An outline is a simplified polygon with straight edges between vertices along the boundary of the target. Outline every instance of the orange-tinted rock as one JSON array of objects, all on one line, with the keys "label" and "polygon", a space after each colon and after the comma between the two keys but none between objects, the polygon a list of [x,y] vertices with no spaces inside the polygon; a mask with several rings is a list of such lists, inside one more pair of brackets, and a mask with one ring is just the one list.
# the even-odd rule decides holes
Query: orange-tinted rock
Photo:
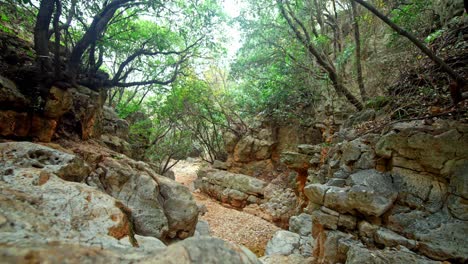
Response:
[{"label": "orange-tinted rock", "polygon": [[27,113],[20,113],[13,111],[0,111],[0,135],[3,136],[26,137],[30,129],[30,121]]},{"label": "orange-tinted rock", "polygon": [[35,139],[42,142],[50,142],[55,132],[57,125],[57,121],[55,120],[49,119],[39,116],[35,115],[32,119],[30,135]]},{"label": "orange-tinted rock", "polygon": [[69,110],[73,104],[73,100],[71,94],[68,90],[63,90],[54,86],[50,90],[45,106],[44,113],[45,116],[51,118],[59,118]]}]

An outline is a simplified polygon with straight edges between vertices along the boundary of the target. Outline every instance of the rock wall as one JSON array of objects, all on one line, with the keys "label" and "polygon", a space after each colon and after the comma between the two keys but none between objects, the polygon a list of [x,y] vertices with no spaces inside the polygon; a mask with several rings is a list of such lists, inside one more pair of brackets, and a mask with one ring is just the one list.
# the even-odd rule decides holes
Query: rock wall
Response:
[{"label": "rock wall", "polygon": [[[315,263],[403,263],[435,263],[439,261],[448,261],[454,263],[465,263],[468,259],[467,243],[468,222],[468,125],[451,121],[438,121],[428,126],[423,122],[397,123],[379,135],[369,134],[325,148],[326,157],[316,166],[317,159],[311,158],[304,193],[308,200],[308,204],[302,215],[290,218],[289,230],[292,234],[286,233],[292,242],[287,245],[291,248],[287,253],[276,250],[266,251],[273,256],[277,254],[288,255],[300,254],[304,258],[312,257]],[[293,155],[286,153],[285,163],[292,168],[301,168],[305,159],[303,150]],[[305,252],[298,242],[305,235],[312,239],[312,250]],[[271,241],[271,247],[279,242]]]},{"label": "rock wall", "polygon": [[304,143],[317,144],[322,142],[322,132],[319,126],[304,127],[297,124],[293,124],[286,126],[278,126],[264,121],[263,123],[255,125],[251,128],[249,133],[239,136],[229,132],[224,135],[225,147],[228,154],[227,165],[227,170],[233,172],[247,175],[270,181],[276,178],[280,174],[282,169],[279,161],[281,152],[288,150],[294,149],[297,144]]}]

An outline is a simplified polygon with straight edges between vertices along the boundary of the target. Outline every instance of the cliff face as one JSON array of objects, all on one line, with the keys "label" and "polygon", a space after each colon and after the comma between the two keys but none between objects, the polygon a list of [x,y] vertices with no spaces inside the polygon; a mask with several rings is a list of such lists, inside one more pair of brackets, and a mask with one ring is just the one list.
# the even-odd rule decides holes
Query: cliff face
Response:
[{"label": "cliff face", "polygon": [[[318,146],[299,145],[298,152],[284,152],[286,164],[292,169],[299,169],[304,160],[309,160],[309,170],[304,192],[308,202],[303,214],[291,217],[289,224],[289,233],[275,235],[267,247],[267,253],[273,257],[277,254],[288,255],[299,253],[304,257],[312,257],[316,263],[381,263],[377,259],[407,263],[431,263],[439,261],[447,261],[455,263],[465,263],[468,259],[468,252],[465,246],[468,241],[465,235],[468,231],[467,215],[468,171],[468,125],[460,122],[439,120],[429,126],[423,121],[397,123],[380,134],[369,134],[353,139],[345,140],[325,149],[326,156],[321,160],[314,157],[324,153],[324,147]],[[300,240],[311,239],[311,250],[307,251],[302,250]],[[283,252],[284,248],[277,246],[286,241],[290,250]]]}]

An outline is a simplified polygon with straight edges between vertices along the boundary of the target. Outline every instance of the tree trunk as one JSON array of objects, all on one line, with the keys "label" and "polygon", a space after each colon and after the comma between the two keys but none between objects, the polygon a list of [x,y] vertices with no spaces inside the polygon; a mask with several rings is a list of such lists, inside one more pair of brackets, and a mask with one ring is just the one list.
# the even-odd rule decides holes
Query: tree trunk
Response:
[{"label": "tree trunk", "polygon": [[49,39],[49,25],[50,25],[54,9],[54,4],[55,0],[42,0],[40,4],[39,11],[36,20],[36,24],[34,30],[34,48],[36,52],[36,60],[40,69],[41,73],[47,72],[50,67],[49,48],[48,49]]},{"label": "tree trunk", "polygon": [[101,12],[94,17],[92,22],[90,26],[86,31],[82,38],[77,42],[74,48],[71,53],[68,65],[68,69],[73,79],[75,79],[80,65],[83,54],[90,45],[98,40],[117,10],[118,9],[125,4],[135,0],[114,0],[107,5]]},{"label": "tree trunk", "polygon": [[60,1],[61,0],[55,0],[55,3],[56,9],[53,22],[55,39],[55,55],[54,59],[55,73],[55,78],[60,80],[61,70],[60,51],[60,47],[61,37],[59,24],[60,20],[60,16],[62,11],[62,5]]},{"label": "tree trunk", "polygon": [[[314,57],[319,65],[326,71],[331,81],[336,92],[340,95],[344,95],[347,100],[360,111],[363,107],[362,103],[345,87],[343,86],[342,82],[337,73],[334,66],[328,63],[328,59],[325,55],[321,55],[319,51],[314,47],[308,36],[309,33],[301,21],[291,13],[289,15],[284,7],[282,0],[277,0],[278,5],[280,9],[281,14],[285,19],[290,27],[294,32],[296,37],[303,45],[306,49],[308,53]],[[303,35],[297,26],[298,25],[304,33]],[[294,20],[297,24],[297,25],[292,21]]]},{"label": "tree trunk", "polygon": [[354,28],[354,32],[356,49],[356,66],[358,83],[359,89],[361,96],[362,101],[365,102],[369,99],[366,92],[362,74],[361,57],[361,44],[360,35],[356,5],[354,1],[351,1],[352,11],[352,15]]},{"label": "tree trunk", "polygon": [[363,6],[379,18],[388,25],[399,34],[407,38],[434,62],[441,67],[443,71],[444,71],[458,83],[455,91],[451,92],[452,98],[454,104],[458,103],[456,98],[461,98],[461,92],[460,87],[464,87],[467,82],[461,75],[456,72],[449,66],[440,58],[436,55],[412,34],[406,31],[391,21],[388,17],[381,13],[371,5],[366,2],[362,0],[351,0],[358,3]]}]

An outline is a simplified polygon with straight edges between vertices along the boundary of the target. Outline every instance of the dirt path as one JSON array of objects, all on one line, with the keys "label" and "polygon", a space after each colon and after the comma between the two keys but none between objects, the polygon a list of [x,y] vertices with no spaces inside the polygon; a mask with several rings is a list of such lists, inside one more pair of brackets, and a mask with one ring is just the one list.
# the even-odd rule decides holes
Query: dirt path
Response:
[{"label": "dirt path", "polygon": [[280,229],[273,224],[255,216],[233,209],[225,207],[216,201],[201,193],[194,191],[193,182],[196,178],[196,171],[200,164],[196,162],[180,161],[173,169],[177,181],[187,186],[192,192],[198,204],[204,204],[208,210],[206,214],[200,218],[209,222],[212,236],[221,238],[247,247],[259,256],[263,255],[267,243],[274,233]]}]

